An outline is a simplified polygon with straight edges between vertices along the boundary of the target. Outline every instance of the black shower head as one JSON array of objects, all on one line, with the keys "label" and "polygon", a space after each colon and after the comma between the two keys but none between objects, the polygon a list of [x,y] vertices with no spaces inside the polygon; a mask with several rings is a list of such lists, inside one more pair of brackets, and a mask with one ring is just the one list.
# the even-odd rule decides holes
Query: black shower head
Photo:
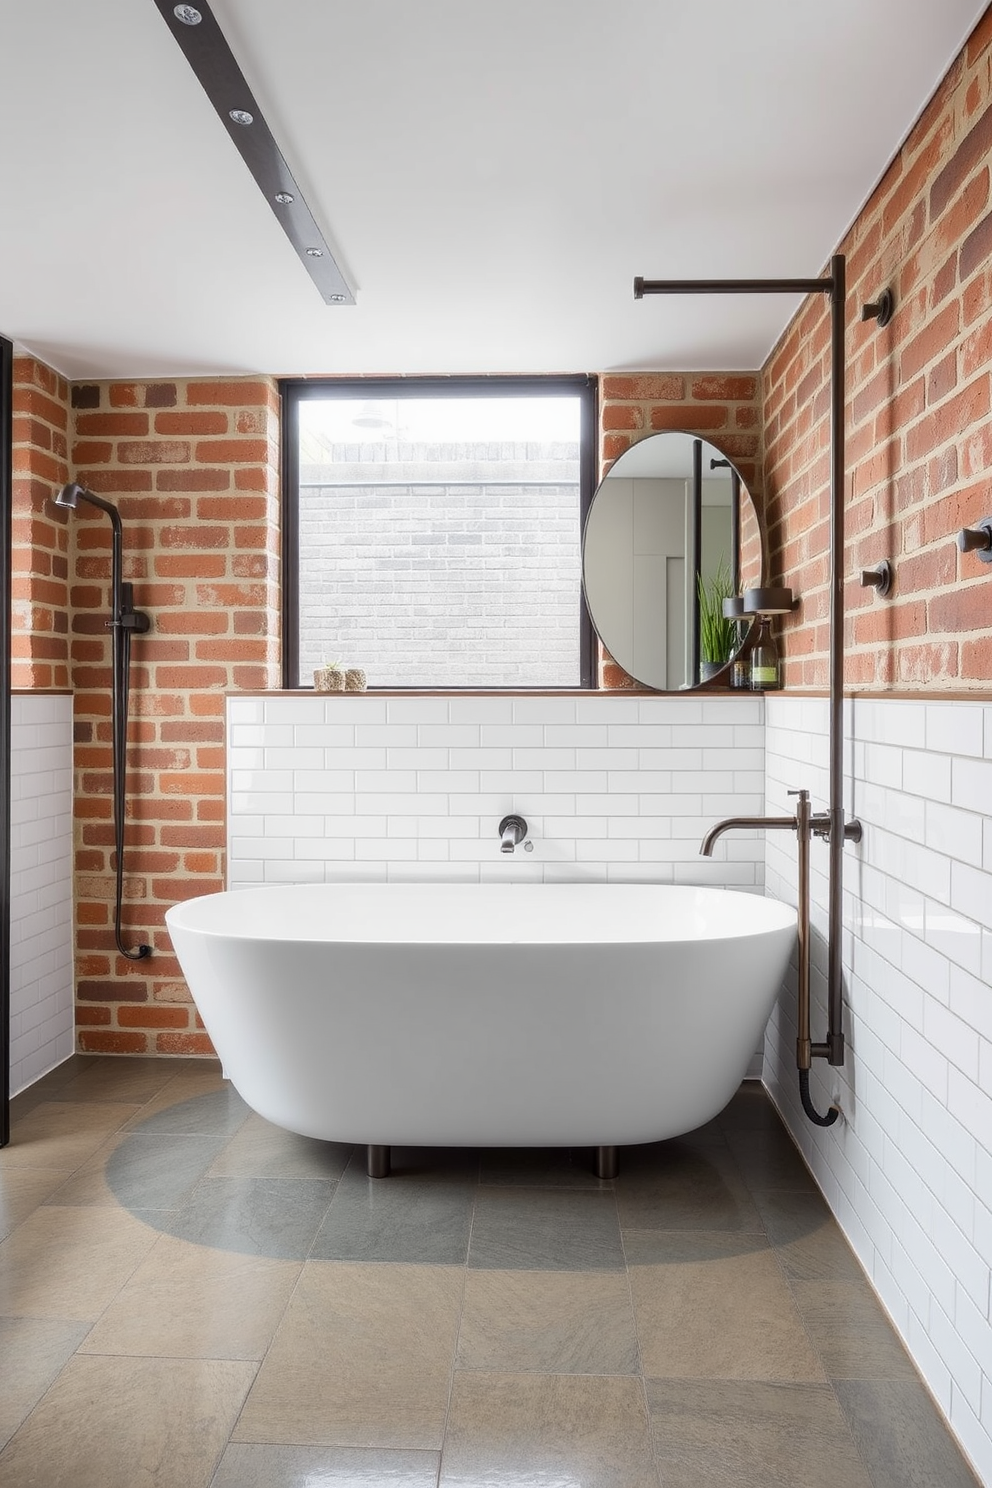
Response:
[{"label": "black shower head", "polygon": [[84,493],[84,488],[76,482],[69,482],[61,487],[54,498],[54,503],[58,506],[71,509],[76,508],[79,495]]},{"label": "black shower head", "polygon": [[70,482],[63,485],[53,498],[54,504],[62,508],[75,510],[80,500],[97,507],[109,514],[115,529],[119,528],[119,515],[116,507],[95,494],[77,482]]}]

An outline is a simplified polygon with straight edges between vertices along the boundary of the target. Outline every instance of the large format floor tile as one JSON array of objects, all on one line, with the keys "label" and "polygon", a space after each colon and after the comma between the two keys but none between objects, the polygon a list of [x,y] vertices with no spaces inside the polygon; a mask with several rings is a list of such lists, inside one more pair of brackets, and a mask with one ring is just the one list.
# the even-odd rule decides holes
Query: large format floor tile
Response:
[{"label": "large format floor tile", "polygon": [[15,1101],[13,1143],[0,1154],[0,1485],[15,1488],[438,1488],[828,1488],[975,1488],[975,1482],[764,1091],[745,1085],[716,1119],[686,1137],[622,1150],[617,1181],[595,1179],[591,1151],[392,1147],[392,1177],[368,1180],[364,1149],[295,1137],[252,1114],[210,1061],[105,1059],[77,1056]]},{"label": "large format floor tile", "polygon": [[29,1316],[93,1322],[104,1311],[157,1240],[156,1232],[121,1209],[42,1205],[0,1246],[0,1316]]},{"label": "large format floor tile", "polygon": [[286,1307],[301,1270],[301,1262],[277,1260],[193,1245],[162,1235],[81,1344],[81,1352],[114,1355],[261,1360]]},{"label": "large format floor tile", "polygon": [[340,1447],[281,1446],[232,1443],[225,1453],[210,1488],[436,1488],[439,1460],[439,1453]]},{"label": "large format floor tile", "polygon": [[0,1456],[0,1481],[8,1488],[132,1488],[144,1483],[160,1488],[208,1488],[256,1369],[252,1364],[218,1361],[86,1358],[78,1355],[67,1366]]},{"label": "large format floor tile", "polygon": [[727,1145],[736,1164],[750,1189],[818,1192],[812,1176],[804,1160],[783,1127],[777,1125],[773,1127],[760,1126],[756,1127],[723,1128]]},{"label": "large format floor tile", "polygon": [[208,1171],[211,1177],[267,1177],[339,1180],[352,1156],[352,1146],[321,1141],[291,1133],[273,1125],[252,1112],[229,1139]]},{"label": "large format floor tile", "polygon": [[76,1053],[11,1098],[10,1115],[12,1124],[19,1124],[28,1112],[40,1104],[56,1098],[56,1092],[61,1091],[83,1071],[93,1066],[103,1067],[122,1062],[94,1056],[83,1055]]},{"label": "large format floor tile", "polygon": [[721,1132],[712,1141],[679,1139],[623,1154],[623,1164],[616,1186],[616,1201],[623,1229],[763,1231],[759,1214]]},{"label": "large format floor tile", "polygon": [[799,1281],[862,1281],[863,1273],[825,1201],[818,1191],[786,1192],[755,1188],[754,1199],[769,1238],[775,1246],[779,1261],[788,1276]]},{"label": "large format floor tile", "polygon": [[826,1384],[806,1384],[706,1381],[648,1381],[645,1388],[663,1488],[831,1488],[873,1488],[832,1389]]},{"label": "large format floor tile", "polygon": [[977,1481],[958,1452],[929,1394],[918,1379],[891,1381],[857,1379],[835,1382],[835,1389],[843,1411],[871,1476],[873,1488],[977,1488]]},{"label": "large format floor tile", "polygon": [[434,1266],[384,1266],[309,1261],[260,1370],[234,1435],[236,1441],[438,1449],[442,1440],[465,1272],[461,1268]]},{"label": "large format floor tile", "polygon": [[612,1192],[586,1192],[557,1189],[479,1187],[469,1251],[469,1267],[485,1269],[622,1270],[624,1263],[615,1201]]},{"label": "large format floor tile", "polygon": [[602,1187],[602,1181],[596,1177],[593,1167],[593,1150],[588,1148],[497,1148],[483,1151],[481,1157],[481,1182],[493,1186],[501,1185],[598,1189]]},{"label": "large format floor tile", "polygon": [[514,1488],[518,1485],[579,1485],[590,1488],[659,1488],[641,1384],[635,1377],[488,1374],[459,1371],[455,1377],[441,1463],[440,1488]]},{"label": "large format floor tile", "polygon": [[657,1232],[627,1232],[625,1242],[642,1365],[645,1375],[679,1379],[792,1380],[821,1381],[824,1372],[807,1336],[801,1316],[772,1250],[766,1243],[741,1254],[736,1236],[721,1233]]},{"label": "large format floor tile", "polygon": [[468,1270],[457,1353],[457,1367],[508,1373],[532,1372],[595,1374],[631,1374],[639,1371],[637,1344],[627,1276],[607,1271],[490,1271]]},{"label": "large format floor tile", "polygon": [[330,1180],[271,1178],[204,1177],[189,1195],[188,1201],[161,1221],[166,1231],[188,1242],[238,1253],[301,1261],[307,1257],[337,1186]]},{"label": "large format floor tile", "polygon": [[0,1318],[0,1448],[6,1443],[41,1398],[76,1350],[89,1329],[85,1323],[33,1318]]},{"label": "large format floor tile", "polygon": [[195,1136],[174,1134],[150,1136],[142,1132],[129,1131],[117,1134],[64,1182],[51,1198],[54,1204],[121,1205],[128,1209],[170,1209],[185,1200],[224,1145],[224,1136]]},{"label": "large format floor tile", "polygon": [[0,1166],[0,1242],[8,1235],[55,1192],[66,1179],[66,1174],[57,1169]]},{"label": "large format floor tile", "polygon": [[141,1108],[131,1103],[64,1101],[56,1099],[36,1105],[16,1126],[16,1139],[3,1149],[2,1161],[5,1168],[23,1167],[56,1169],[71,1173],[96,1152],[111,1135]]},{"label": "large format floor tile", "polygon": [[128,1126],[150,1136],[163,1134],[231,1136],[248,1118],[249,1109],[231,1085],[221,1079],[220,1075],[211,1071],[199,1077],[195,1074],[179,1075],[133,1116]]},{"label": "large format floor tile", "polygon": [[60,1100],[144,1104],[163,1093],[182,1074],[197,1073],[191,1060],[168,1061],[153,1057],[133,1057],[119,1060],[91,1059],[87,1066],[58,1087]]},{"label": "large format floor tile", "polygon": [[792,1282],[792,1289],[809,1335],[822,1360],[827,1376],[833,1379],[864,1380],[915,1380],[917,1375],[908,1355],[900,1343],[867,1281],[861,1278],[855,1281]]},{"label": "large format floor tile", "polygon": [[394,1173],[388,1180],[369,1179],[363,1164],[354,1159],[337,1187],[312,1249],[314,1258],[354,1261],[384,1261],[462,1265],[467,1257],[476,1185],[456,1178],[443,1181]]}]

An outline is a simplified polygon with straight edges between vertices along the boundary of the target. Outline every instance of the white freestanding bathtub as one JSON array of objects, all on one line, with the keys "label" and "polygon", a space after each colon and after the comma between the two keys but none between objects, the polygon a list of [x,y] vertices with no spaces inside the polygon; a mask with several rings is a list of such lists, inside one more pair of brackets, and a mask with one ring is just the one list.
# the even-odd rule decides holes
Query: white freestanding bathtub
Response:
[{"label": "white freestanding bathtub", "polygon": [[247,1103],[269,1121],[302,1135],[387,1149],[390,1144],[490,1146],[595,1146],[602,1150],[669,1137],[697,1128],[719,1112],[738,1088],[770,1014],[796,938],[796,911],[773,899],[711,888],[644,885],[455,885],[438,883],[309,885],[250,888],[191,899],[168,910],[166,922],[197,1007],[228,1076]]}]

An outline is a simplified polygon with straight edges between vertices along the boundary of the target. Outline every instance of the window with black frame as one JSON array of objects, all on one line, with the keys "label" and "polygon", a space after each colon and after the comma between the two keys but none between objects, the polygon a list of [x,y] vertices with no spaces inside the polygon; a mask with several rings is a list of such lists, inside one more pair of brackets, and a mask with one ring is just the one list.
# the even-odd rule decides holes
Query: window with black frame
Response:
[{"label": "window with black frame", "polygon": [[331,664],[365,669],[369,687],[425,689],[553,689],[586,687],[592,683],[592,636],[581,589],[581,530],[594,485],[595,384],[592,378],[415,379],[284,382],[284,403],[284,675],[286,687],[309,687],[315,671]]}]

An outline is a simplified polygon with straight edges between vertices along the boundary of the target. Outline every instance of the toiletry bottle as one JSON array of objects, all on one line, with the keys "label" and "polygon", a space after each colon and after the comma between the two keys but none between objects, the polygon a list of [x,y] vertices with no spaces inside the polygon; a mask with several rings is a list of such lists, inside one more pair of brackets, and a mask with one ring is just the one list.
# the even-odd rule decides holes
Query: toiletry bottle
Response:
[{"label": "toiletry bottle", "polygon": [[750,673],[750,655],[744,652],[746,627],[740,624],[735,627],[737,633],[731,666],[730,683],[732,688],[740,690],[749,690],[751,686]]},{"label": "toiletry bottle", "polygon": [[752,691],[774,690],[781,688],[781,669],[778,649],[770,628],[771,623],[768,617],[761,617],[757,639],[751,653],[751,664],[750,679]]}]

